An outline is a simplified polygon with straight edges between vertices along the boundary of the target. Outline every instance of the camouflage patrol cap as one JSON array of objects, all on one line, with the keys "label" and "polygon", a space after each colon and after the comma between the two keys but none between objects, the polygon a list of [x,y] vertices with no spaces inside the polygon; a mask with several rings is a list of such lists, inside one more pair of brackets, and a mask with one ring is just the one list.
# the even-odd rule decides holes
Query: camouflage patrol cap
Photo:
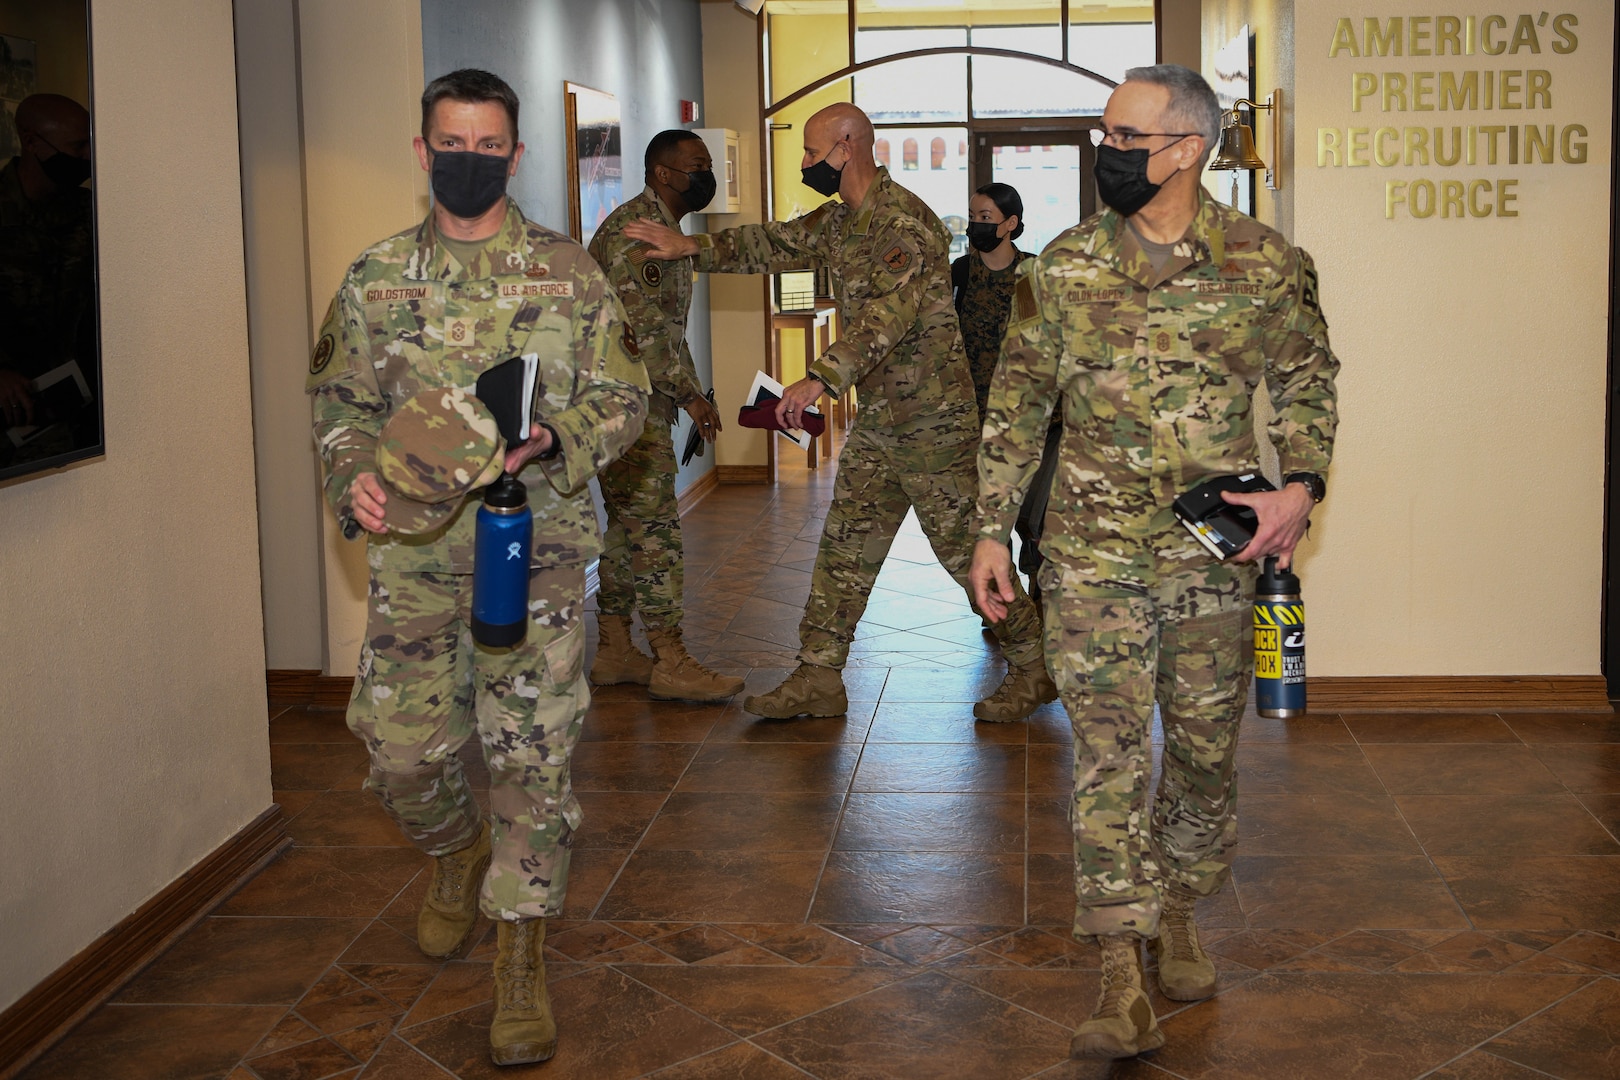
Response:
[{"label": "camouflage patrol cap", "polygon": [[383,517],[390,531],[405,534],[428,533],[444,523],[460,506],[461,497],[500,478],[506,450],[494,417],[485,404],[460,388],[440,388],[411,395],[393,414],[379,433],[377,463],[388,494]]}]

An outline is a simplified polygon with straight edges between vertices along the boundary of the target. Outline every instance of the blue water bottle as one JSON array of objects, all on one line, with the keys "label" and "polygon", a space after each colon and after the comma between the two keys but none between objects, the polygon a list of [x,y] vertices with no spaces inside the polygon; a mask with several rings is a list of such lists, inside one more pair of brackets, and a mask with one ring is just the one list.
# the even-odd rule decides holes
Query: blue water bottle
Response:
[{"label": "blue water bottle", "polygon": [[493,649],[513,646],[525,639],[528,616],[530,556],[532,545],[533,522],[525,485],[506,473],[485,489],[483,503],[477,511],[472,614],[472,631],[475,642]]},{"label": "blue water bottle", "polygon": [[1287,718],[1302,716],[1306,713],[1305,621],[1299,578],[1290,571],[1277,569],[1276,556],[1268,556],[1257,584],[1253,619],[1256,707],[1260,717]]}]

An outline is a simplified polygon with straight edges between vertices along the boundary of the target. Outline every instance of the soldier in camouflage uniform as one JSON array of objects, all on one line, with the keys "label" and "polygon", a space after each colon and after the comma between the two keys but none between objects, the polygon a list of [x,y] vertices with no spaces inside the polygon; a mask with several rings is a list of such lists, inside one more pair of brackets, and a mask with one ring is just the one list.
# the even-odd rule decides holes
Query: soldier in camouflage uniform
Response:
[{"label": "soldier in camouflage uniform", "polygon": [[[689,655],[682,641],[683,569],[682,537],[675,483],[677,464],[670,431],[678,408],[686,409],[704,439],[712,443],[722,426],[715,406],[703,396],[684,333],[694,286],[690,261],[664,262],[646,259],[640,244],[623,234],[624,225],[647,216],[678,230],[680,217],[707,207],[716,187],[709,151],[700,136],[677,128],[657,134],[646,148],[644,192],[617,207],[596,231],[589,250],[618,293],[652,385],[648,421],[638,442],[602,472],[600,481],[607,521],[604,550],[599,563],[599,643],[590,678],[598,684],[633,683],[648,685],[650,697],[708,702],[725,700],[742,688],[744,679],[711,672]],[[645,656],[631,641],[632,611],[639,610],[657,662]]]},{"label": "soldier in camouflage uniform", "polygon": [[[803,410],[823,396],[859,387],[861,410],[841,456],[800,631],[799,666],[777,690],[745,699],[745,710],[772,718],[839,715],[848,709],[841,671],[878,572],[907,510],[913,508],[941,563],[966,592],[971,551],[969,523],[975,488],[974,461],[979,434],[976,403],[951,298],[947,230],[927,206],[875,164],[871,121],[855,106],[841,103],[819,110],[805,126],[804,180],[821,194],[842,196],[797,220],[745,226],[690,238],[647,220],[625,227],[626,234],[649,243],[655,259],[695,257],[698,271],[757,273],[814,263],[827,265],[840,306],[840,340],[810,366],[807,377],[787,388],[776,409],[780,423],[796,428]],[[1009,662],[1005,681],[974,708],[975,716],[988,721],[1017,721],[1057,696],[1041,653],[1038,616],[1019,587],[1009,616],[995,631]]]},{"label": "soldier in camouflage uniform", "polygon": [[[97,319],[92,232],[92,194],[82,186],[91,175],[89,115],[83,106],[64,96],[38,93],[20,102],[15,116],[22,152],[0,169],[0,320],[6,328],[0,342],[0,434],[9,427],[44,422],[43,412],[37,412],[32,380],[68,362],[77,361],[93,395],[97,394]],[[0,435],[0,467],[61,452],[95,442],[95,413],[87,408],[19,449]]]},{"label": "soldier in camouflage uniform", "polygon": [[[521,158],[516,95],[487,71],[462,70],[432,81],[423,94],[423,135],[415,143],[420,164],[431,176],[435,206],[426,221],[367,250],[350,266],[320,329],[307,377],[327,497],[346,529],[366,529],[371,576],[367,636],[347,720],[372,755],[368,786],[417,847],[435,858],[433,880],[418,922],[419,944],[432,957],[455,955],[470,935],[479,908],[497,923],[496,1002],[490,1053],[497,1065],[545,1060],[557,1042],[540,957],[545,919],[563,908],[572,838],[581,821],[567,766],[590,697],[583,672],[585,568],[600,546],[587,480],[637,439],[644,422],[648,384],[612,288],[580,245],[527,219],[503,191]],[[477,491],[502,468],[524,481],[535,520],[527,637],[509,650],[477,647],[469,631]],[[538,422],[520,446],[488,449],[488,422],[449,397],[471,394],[479,374],[510,357],[533,353],[539,357]],[[455,754],[477,728],[490,774],[491,822],[485,824]],[[415,434],[453,421],[467,428],[449,439],[462,464],[412,464],[447,445]]]},{"label": "soldier in camouflage uniform", "polygon": [[[1214,895],[1226,879],[1236,834],[1234,752],[1250,674],[1254,560],[1275,553],[1286,566],[1323,489],[1337,417],[1332,356],[1311,259],[1274,231],[1208,198],[1198,180],[1221,119],[1214,94],[1194,71],[1167,65],[1131,70],[1106,107],[1096,171],[1106,210],[1057,238],[1024,266],[990,399],[979,468],[978,538],[971,577],[992,617],[1010,593],[1006,539],[1041,452],[1050,413],[1061,408],[1065,428],[1043,538],[1048,660],[1074,724],[1076,936],[1096,935],[1103,949],[1103,990],[1095,1012],[1078,1029],[1070,1051],[1078,1057],[1126,1057],[1164,1042],[1143,988],[1138,942],[1149,938],[1158,957],[1160,987],[1174,1000],[1194,1000],[1214,993],[1215,971],[1197,941],[1195,899]],[[1281,491],[1229,497],[1256,510],[1260,524],[1252,543],[1229,562],[1217,562],[1172,515],[1172,500],[1203,481],[1259,467],[1251,400],[1263,376],[1277,416],[1269,431],[1288,481]],[[1150,735],[1155,702],[1161,710],[1165,747],[1162,780],[1149,818]]]}]

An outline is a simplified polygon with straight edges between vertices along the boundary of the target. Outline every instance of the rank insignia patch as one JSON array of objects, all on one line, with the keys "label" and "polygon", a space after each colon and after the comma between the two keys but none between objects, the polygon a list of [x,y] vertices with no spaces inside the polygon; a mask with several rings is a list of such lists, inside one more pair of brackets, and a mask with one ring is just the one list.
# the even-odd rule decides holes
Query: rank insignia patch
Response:
[{"label": "rank insignia patch", "polygon": [[311,356],[309,368],[311,374],[319,374],[325,370],[331,359],[335,349],[335,342],[332,334],[326,334],[321,337],[314,349]]},{"label": "rank insignia patch", "polygon": [[626,325],[623,330],[622,340],[625,349],[630,356],[634,358],[639,358],[639,347],[634,334],[630,327]]},{"label": "rank insignia patch", "polygon": [[643,263],[640,273],[643,280],[649,287],[656,288],[661,284],[662,276],[662,270],[660,264],[650,259]]},{"label": "rank insignia patch", "polygon": [[900,245],[896,244],[883,254],[882,261],[893,271],[898,272],[902,271],[909,265],[910,255]]}]

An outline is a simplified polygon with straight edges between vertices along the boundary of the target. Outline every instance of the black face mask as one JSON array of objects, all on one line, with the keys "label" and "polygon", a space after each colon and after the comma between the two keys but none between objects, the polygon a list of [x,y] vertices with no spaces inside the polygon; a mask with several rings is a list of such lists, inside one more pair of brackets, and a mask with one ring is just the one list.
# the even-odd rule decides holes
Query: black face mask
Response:
[{"label": "black face mask", "polygon": [[688,188],[681,194],[682,200],[689,212],[701,212],[712,200],[717,190],[717,181],[714,173],[711,169],[686,173],[689,183]]},{"label": "black face mask", "polygon": [[1152,183],[1147,177],[1149,151],[1145,149],[1123,151],[1105,144],[1098,147],[1094,170],[1099,196],[1105,204],[1123,216],[1129,217],[1147,205],[1160,190],[1160,185]]},{"label": "black face mask", "polygon": [[77,188],[89,179],[92,173],[92,164],[89,159],[74,157],[51,146],[56,152],[50,157],[39,161],[40,168],[53,185],[64,190]]},{"label": "black face mask", "polygon": [[454,216],[465,219],[477,218],[492,207],[505,193],[511,159],[507,157],[468,152],[440,152],[433,153],[430,175],[431,188],[436,202]]},{"label": "black face mask", "polygon": [[1003,238],[997,235],[997,231],[1002,223],[980,222],[969,222],[966,229],[967,237],[972,247],[981,252],[987,253],[996,249],[1001,243]]},{"label": "black face mask", "polygon": [[819,194],[830,197],[838,192],[841,185],[842,168],[835,169],[829,164],[824,155],[823,159],[801,170],[803,183]]}]

